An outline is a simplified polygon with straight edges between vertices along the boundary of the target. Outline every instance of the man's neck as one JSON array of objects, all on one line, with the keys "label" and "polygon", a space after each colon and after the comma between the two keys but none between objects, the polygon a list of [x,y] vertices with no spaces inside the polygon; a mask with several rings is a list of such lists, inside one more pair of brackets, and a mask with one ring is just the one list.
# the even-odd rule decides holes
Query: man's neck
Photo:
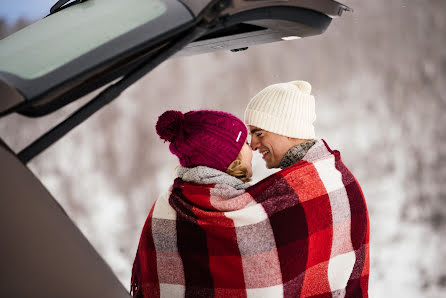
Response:
[{"label": "man's neck", "polygon": [[303,159],[303,158],[309,150],[316,142],[316,140],[308,140],[290,148],[283,158],[279,166],[282,169],[286,168],[292,165],[293,165]]}]

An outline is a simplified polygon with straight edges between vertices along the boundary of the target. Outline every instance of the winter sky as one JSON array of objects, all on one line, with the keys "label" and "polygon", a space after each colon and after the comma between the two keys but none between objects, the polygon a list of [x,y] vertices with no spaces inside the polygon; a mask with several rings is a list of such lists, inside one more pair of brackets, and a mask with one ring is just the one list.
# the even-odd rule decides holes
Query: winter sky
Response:
[{"label": "winter sky", "polygon": [[50,9],[58,0],[0,0],[0,17],[6,19],[9,24],[14,23],[18,18],[22,17],[33,20],[43,17],[49,13]]}]

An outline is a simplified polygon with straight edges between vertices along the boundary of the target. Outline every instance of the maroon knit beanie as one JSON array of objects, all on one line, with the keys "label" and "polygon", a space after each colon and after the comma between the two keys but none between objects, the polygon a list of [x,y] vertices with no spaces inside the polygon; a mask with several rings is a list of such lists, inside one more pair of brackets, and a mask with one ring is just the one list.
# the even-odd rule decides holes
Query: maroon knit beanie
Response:
[{"label": "maroon knit beanie", "polygon": [[206,110],[191,111],[184,114],[182,112],[170,110],[163,113],[159,118],[156,124],[156,130],[160,138],[171,143],[169,147],[171,152],[178,157],[181,165],[185,167],[206,166],[225,172],[228,167],[237,157],[247,137],[247,128],[241,120],[231,114],[225,112]]}]

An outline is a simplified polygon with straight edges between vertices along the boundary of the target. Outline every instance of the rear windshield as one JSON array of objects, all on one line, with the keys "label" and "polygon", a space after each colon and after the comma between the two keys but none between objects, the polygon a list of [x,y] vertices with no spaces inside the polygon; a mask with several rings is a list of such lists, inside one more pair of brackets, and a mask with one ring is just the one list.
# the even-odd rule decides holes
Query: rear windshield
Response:
[{"label": "rear windshield", "polygon": [[166,12],[166,6],[163,2],[156,0],[90,0],[79,4],[71,6],[45,18],[0,41],[0,71],[7,72],[26,79],[33,79],[45,75],[66,63],[71,61],[119,36],[132,30],[141,25],[157,18]]}]

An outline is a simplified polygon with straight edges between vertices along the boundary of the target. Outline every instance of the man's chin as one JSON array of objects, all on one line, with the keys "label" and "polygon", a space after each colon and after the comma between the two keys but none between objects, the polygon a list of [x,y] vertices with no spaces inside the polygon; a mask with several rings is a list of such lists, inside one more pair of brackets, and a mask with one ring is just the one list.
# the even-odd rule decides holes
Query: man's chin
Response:
[{"label": "man's chin", "polygon": [[266,162],[265,166],[266,166],[267,169],[272,169],[276,167],[271,163],[267,162]]}]

